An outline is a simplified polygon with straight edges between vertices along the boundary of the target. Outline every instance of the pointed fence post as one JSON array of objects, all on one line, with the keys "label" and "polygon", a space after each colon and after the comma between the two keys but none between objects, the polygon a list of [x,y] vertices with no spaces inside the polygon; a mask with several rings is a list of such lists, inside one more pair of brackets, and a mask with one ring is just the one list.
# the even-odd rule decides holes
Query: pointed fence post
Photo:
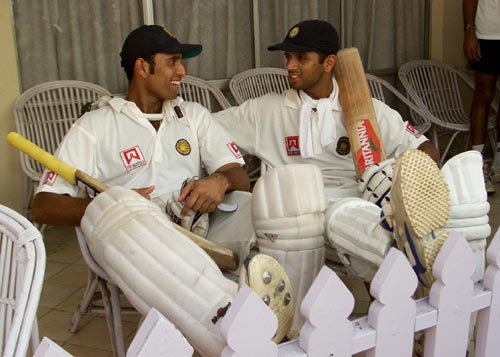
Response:
[{"label": "pointed fence post", "polygon": [[320,271],[314,282],[303,300],[300,311],[306,321],[301,330],[299,340],[299,344],[302,349],[307,352],[307,356],[311,357],[322,356],[333,356],[338,357],[351,356],[352,346],[353,327],[348,318],[352,311],[354,306],[354,299],[351,293],[336,274],[325,265]]},{"label": "pointed fence post", "polygon": [[221,335],[227,344],[222,352],[221,357],[251,357],[255,356],[278,357],[278,347],[272,340],[278,326],[277,318],[265,303],[261,300],[257,294],[246,285],[243,285],[233,301],[225,316],[221,321],[220,328]]},{"label": "pointed fence post", "polygon": [[399,250],[391,248],[371,283],[370,290],[371,295],[376,299],[370,306],[368,316],[368,322],[376,331],[376,346],[367,352],[367,357],[410,357],[413,353],[413,347],[416,306],[412,296],[416,289],[418,282],[415,274],[406,257]]},{"label": "pointed fence post", "polygon": [[44,337],[34,353],[33,357],[74,357],[57,344],[48,338]]},{"label": "pointed fence post", "polygon": [[478,317],[476,343],[476,348],[475,357],[493,357],[500,356],[500,343],[498,342],[500,337],[500,229],[498,229],[487,251],[486,258],[489,265],[484,274],[483,286],[491,291],[491,302],[490,306],[480,311]]},{"label": "pointed fence post", "polygon": [[425,339],[424,356],[449,357],[465,356],[467,350],[469,323],[471,315],[473,286],[473,282],[471,278],[475,268],[475,261],[473,253],[467,241],[457,232],[450,232],[433,265],[433,274],[436,279],[429,293],[429,303],[438,310],[437,325],[425,331]]},{"label": "pointed fence post", "polygon": [[126,354],[127,357],[146,357],[151,356],[174,357],[192,357],[194,349],[176,327],[156,309],[152,308],[141,325],[134,338]]}]

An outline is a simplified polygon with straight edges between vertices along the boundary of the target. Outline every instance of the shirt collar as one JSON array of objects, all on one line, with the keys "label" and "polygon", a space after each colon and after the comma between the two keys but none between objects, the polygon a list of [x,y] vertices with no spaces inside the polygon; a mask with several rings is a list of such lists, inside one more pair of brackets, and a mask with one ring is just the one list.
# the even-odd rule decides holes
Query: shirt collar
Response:
[{"label": "shirt collar", "polygon": [[[301,100],[297,90],[293,89],[290,89],[285,92],[285,106],[293,109],[300,110],[301,108]],[[332,99],[331,103],[333,111],[342,111],[342,109],[339,98],[338,91],[337,89],[337,93]],[[339,87],[334,76],[332,80],[334,88]]]}]

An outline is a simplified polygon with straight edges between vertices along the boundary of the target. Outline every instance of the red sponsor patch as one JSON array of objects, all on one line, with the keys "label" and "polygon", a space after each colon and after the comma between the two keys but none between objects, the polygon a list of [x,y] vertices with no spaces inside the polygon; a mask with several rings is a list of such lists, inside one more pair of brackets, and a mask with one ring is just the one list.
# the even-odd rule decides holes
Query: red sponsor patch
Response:
[{"label": "red sponsor patch", "polygon": [[46,176],[43,182],[44,184],[48,185],[53,186],[54,182],[58,175],[53,171],[49,171]]},{"label": "red sponsor patch", "polygon": [[369,119],[359,120],[357,126],[357,132],[360,142],[360,147],[356,153],[356,159],[359,167],[362,173],[369,166],[381,162],[381,148],[379,139],[376,135],[372,126]]},{"label": "red sponsor patch", "polygon": [[288,157],[289,156],[300,156],[300,151],[299,136],[288,136],[290,137],[285,137],[286,149]]},{"label": "red sponsor patch", "polygon": [[120,151],[120,156],[125,167],[128,172],[140,167],[146,165],[146,161],[139,146],[135,146],[135,147],[127,149],[121,152]]},{"label": "red sponsor patch", "polygon": [[240,159],[242,156],[237,146],[234,142],[231,142],[227,144],[227,146],[233,154],[234,155],[236,159]]},{"label": "red sponsor patch", "polygon": [[420,134],[410,123],[407,123],[406,126],[406,131],[407,131],[411,134],[417,138],[421,136],[421,132]]}]

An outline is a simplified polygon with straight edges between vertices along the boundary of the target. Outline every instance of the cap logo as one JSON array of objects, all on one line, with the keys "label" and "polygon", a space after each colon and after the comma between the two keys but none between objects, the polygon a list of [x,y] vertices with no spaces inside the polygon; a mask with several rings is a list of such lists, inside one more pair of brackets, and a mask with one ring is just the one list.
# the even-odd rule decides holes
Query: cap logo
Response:
[{"label": "cap logo", "polygon": [[167,27],[163,27],[164,30],[169,36],[174,37],[176,37],[171,33],[173,32],[169,31]]},{"label": "cap logo", "polygon": [[299,31],[299,27],[295,26],[297,27],[292,28],[289,33],[288,37],[291,39],[295,38],[298,35]]}]

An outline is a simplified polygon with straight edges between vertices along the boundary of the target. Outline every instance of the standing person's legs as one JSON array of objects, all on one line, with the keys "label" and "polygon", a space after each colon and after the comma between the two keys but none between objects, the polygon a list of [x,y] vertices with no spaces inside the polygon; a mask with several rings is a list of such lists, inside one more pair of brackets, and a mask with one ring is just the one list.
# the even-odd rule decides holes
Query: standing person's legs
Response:
[{"label": "standing person's legs", "polygon": [[[480,40],[481,57],[478,62],[471,63],[471,67],[475,72],[475,88],[470,117],[472,149],[478,151],[483,152],[487,133],[488,120],[491,103],[494,97],[497,77],[500,72],[500,40]],[[496,151],[500,151],[500,130],[497,130],[497,145],[493,149],[496,158],[491,170],[485,170],[485,179],[486,189],[489,194],[495,192],[495,182],[500,182],[500,155],[496,155]],[[500,127],[497,119],[497,128]]]}]

